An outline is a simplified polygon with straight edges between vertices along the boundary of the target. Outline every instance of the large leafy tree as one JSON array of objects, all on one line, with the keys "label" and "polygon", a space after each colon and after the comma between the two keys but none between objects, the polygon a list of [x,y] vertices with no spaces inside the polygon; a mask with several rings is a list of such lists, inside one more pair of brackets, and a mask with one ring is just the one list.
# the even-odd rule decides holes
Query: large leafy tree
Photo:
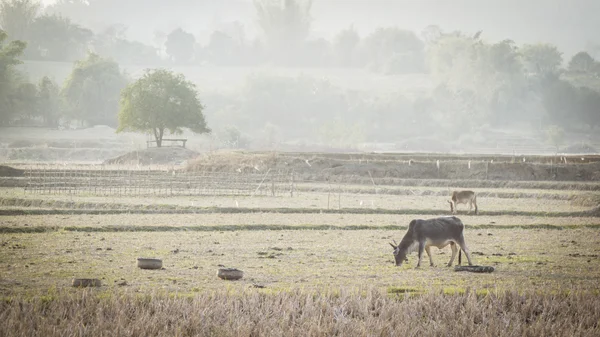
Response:
[{"label": "large leafy tree", "polygon": [[94,35],[92,31],[73,23],[68,18],[56,15],[42,15],[34,20],[30,27],[27,35],[29,44],[27,53],[31,58],[55,61],[73,61],[85,56],[87,50],[88,44],[92,39]]},{"label": "large leafy tree", "polygon": [[336,61],[339,65],[346,66],[351,66],[355,64],[356,60],[356,50],[360,41],[360,37],[352,25],[350,28],[341,31],[335,36],[333,45],[334,53]]},{"label": "large leafy tree", "polygon": [[176,74],[170,71],[162,69],[149,70],[139,79],[124,89],[121,95],[118,132],[127,131],[136,131],[153,133],[158,147],[162,146],[162,140],[167,130],[172,134],[178,134],[183,132],[183,128],[187,128],[196,133],[207,133],[211,131],[207,126],[203,113],[204,108],[199,100],[195,85],[189,81],[181,74]]},{"label": "large leafy tree", "polygon": [[177,28],[168,35],[165,43],[166,51],[172,58],[176,63],[188,63],[193,59],[194,55],[194,50],[196,41],[194,35],[187,32],[180,28]]},{"label": "large leafy tree", "polygon": [[220,31],[214,31],[211,35],[208,44],[205,49],[206,57],[214,64],[223,65],[232,64],[240,59],[242,45],[241,43],[225,33]]},{"label": "large leafy tree", "polygon": [[312,5],[312,0],[254,0],[254,4],[258,19],[258,24],[262,32],[271,56],[279,63],[286,63],[295,62],[298,55],[298,51],[302,48],[310,32],[311,24],[310,12]]},{"label": "large leafy tree", "polygon": [[25,82],[21,82],[16,88],[12,94],[12,108],[13,112],[17,117],[20,123],[30,124],[36,116],[37,118],[39,112],[37,98],[37,88],[35,84]]},{"label": "large leafy tree", "polygon": [[25,39],[29,27],[36,17],[41,5],[38,0],[0,0],[0,27],[8,33],[14,40],[21,40]]},{"label": "large leafy tree", "polygon": [[70,112],[72,118],[91,125],[96,125],[100,124],[112,126],[116,126],[119,100],[121,90],[127,85],[127,79],[121,72],[118,64],[112,60],[103,58],[91,52],[86,59],[75,63],[72,73],[67,79],[63,88],[62,93],[68,105]]},{"label": "large leafy tree", "polygon": [[39,115],[42,119],[45,126],[52,127],[57,127],[62,110],[62,106],[60,96],[60,87],[48,77],[44,76],[37,85],[37,101],[39,108]]},{"label": "large leafy tree", "polygon": [[433,92],[436,104],[432,111],[442,125],[452,128],[460,128],[465,126],[477,127],[483,123],[505,124],[523,121],[527,112],[525,104],[532,97],[527,97],[528,83],[524,75],[519,53],[513,41],[506,40],[493,44],[486,43],[480,39],[481,32],[470,37],[461,33],[449,33],[437,38],[431,44],[428,50],[429,68],[437,85],[437,89]]},{"label": "large leafy tree", "polygon": [[15,91],[18,87],[19,83],[19,75],[14,67],[22,62],[20,58],[26,47],[26,43],[19,41],[12,41],[7,43],[8,35],[2,30],[0,30],[0,124],[8,124],[12,119],[14,113],[13,98]]},{"label": "large leafy tree", "polygon": [[521,56],[526,67],[529,71],[535,74],[544,76],[555,73],[558,71],[562,64],[563,60],[562,52],[560,52],[556,46],[549,44],[530,44],[521,47],[520,52]]},{"label": "large leafy tree", "polygon": [[391,74],[419,72],[423,71],[424,65],[424,43],[417,36],[414,32],[400,29],[396,27],[388,27],[378,29],[365,38],[363,48],[367,58],[369,67],[375,71]]},{"label": "large leafy tree", "polygon": [[583,73],[592,72],[595,70],[597,62],[594,58],[589,55],[589,53],[583,51],[574,55],[569,62],[568,67],[569,72],[576,72]]}]

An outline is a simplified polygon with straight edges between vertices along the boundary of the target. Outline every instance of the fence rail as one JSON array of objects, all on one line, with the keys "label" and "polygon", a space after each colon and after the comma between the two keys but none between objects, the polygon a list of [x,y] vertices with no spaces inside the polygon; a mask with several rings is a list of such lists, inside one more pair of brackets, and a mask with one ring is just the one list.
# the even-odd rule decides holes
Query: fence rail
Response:
[{"label": "fence rail", "polygon": [[272,196],[293,195],[295,187],[293,173],[270,170],[264,173],[253,174],[243,173],[191,172],[185,172],[169,170],[112,170],[94,169],[84,170],[37,167],[39,168],[26,170],[27,184],[25,188],[25,193],[40,194],[75,194],[129,196],[154,195],[171,196],[175,195],[188,196],[210,195],[214,196],[245,195],[249,196],[256,195]]}]

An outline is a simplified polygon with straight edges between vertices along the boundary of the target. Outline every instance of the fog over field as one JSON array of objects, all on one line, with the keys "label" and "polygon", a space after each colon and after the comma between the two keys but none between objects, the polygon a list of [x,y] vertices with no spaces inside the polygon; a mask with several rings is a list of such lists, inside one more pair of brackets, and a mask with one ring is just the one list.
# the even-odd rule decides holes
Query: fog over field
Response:
[{"label": "fog over field", "polygon": [[[600,38],[599,1],[587,0],[476,1],[304,0],[168,0],[73,0],[69,1],[1,0],[0,25],[5,32],[1,48],[13,58],[4,61],[9,69],[0,98],[0,127],[88,128],[99,124],[118,129],[122,90],[153,69],[166,69],[194,83],[208,132],[187,132],[188,125],[180,125],[193,148],[201,151],[211,148],[302,150],[354,150],[513,153],[597,153],[600,143],[595,131],[600,123]],[[14,50],[11,40],[21,40],[27,44]],[[157,137],[150,129],[141,131],[148,140]],[[3,138],[0,143],[9,144],[16,138]],[[122,131],[136,131],[123,124]]]},{"label": "fog over field", "polygon": [[600,336],[600,0],[0,0],[0,336],[404,336]]},{"label": "fog over field", "polygon": [[[359,33],[365,35],[383,26],[394,26],[418,32],[430,25],[437,25],[446,29],[470,32],[484,30],[490,40],[512,39],[518,43],[548,42],[555,44],[569,56],[599,41],[596,33],[600,28],[600,23],[597,16],[600,11],[600,3],[593,0],[542,0],[520,1],[516,0],[498,1],[457,0],[450,1],[426,0],[419,1],[409,0],[396,1],[390,0],[313,0],[312,10],[313,26],[311,36],[331,38],[339,31],[353,24]],[[237,21],[243,24],[248,34],[255,35],[259,34],[252,0],[203,0],[199,1],[171,0],[146,0],[142,10],[135,1],[120,1],[118,11],[111,11],[107,0],[106,11],[100,13],[89,10],[68,10],[67,6],[49,10],[65,14],[81,25],[107,26],[117,23],[127,25],[129,38],[151,43],[154,29],[174,29],[180,26],[207,40],[211,32],[225,24]],[[42,1],[47,5],[55,5],[57,0]]]}]

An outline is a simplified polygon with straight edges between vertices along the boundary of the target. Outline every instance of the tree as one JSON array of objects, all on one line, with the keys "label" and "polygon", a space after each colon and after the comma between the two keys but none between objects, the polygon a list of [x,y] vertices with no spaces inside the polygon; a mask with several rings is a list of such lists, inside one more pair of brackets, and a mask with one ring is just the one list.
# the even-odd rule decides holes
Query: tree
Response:
[{"label": "tree", "polygon": [[13,102],[12,106],[13,112],[18,118],[22,122],[29,124],[33,119],[37,117],[39,110],[38,111],[37,92],[37,88],[34,84],[25,82],[19,84],[16,89],[13,93]]},{"label": "tree", "polygon": [[110,57],[120,64],[137,64],[141,65],[156,64],[162,63],[158,53],[158,48],[147,45],[137,41],[131,41],[126,38],[126,32],[127,28],[120,24],[116,24],[109,27],[99,34],[96,35],[93,41],[93,46],[96,53]]},{"label": "tree", "polygon": [[562,52],[560,52],[556,46],[549,44],[528,44],[521,47],[520,52],[521,56],[526,67],[530,72],[539,75],[545,75],[557,72],[561,66],[563,61]]},{"label": "tree", "polygon": [[444,35],[441,28],[439,26],[435,25],[430,25],[426,27],[421,31],[421,37],[426,44],[431,45],[437,43],[438,40]]},{"label": "tree", "polygon": [[182,128],[187,128],[196,133],[210,133],[211,131],[206,124],[203,113],[204,108],[201,104],[194,84],[186,79],[182,74],[175,74],[170,71],[162,69],[149,70],[139,79],[125,88],[121,95],[118,132],[127,131],[137,131],[153,133],[158,147],[161,147],[165,129],[174,134],[182,134]]},{"label": "tree", "polygon": [[235,125],[227,125],[220,133],[220,140],[228,147],[237,149],[241,148],[245,148],[249,145],[249,141]]},{"label": "tree", "polygon": [[424,68],[424,43],[417,36],[414,32],[400,29],[396,27],[387,27],[385,28],[379,28],[365,39],[363,48],[368,59],[369,67],[376,71],[391,74],[422,72]]},{"label": "tree", "polygon": [[566,128],[571,127],[578,121],[577,118],[573,118],[574,114],[577,117],[577,113],[573,114],[577,108],[578,102],[578,90],[568,82],[557,77],[552,77],[545,80],[542,84],[541,90],[543,107],[545,108],[548,117],[550,121]]},{"label": "tree", "polygon": [[102,58],[96,54],[90,53],[86,59],[76,62],[71,74],[67,79],[63,88],[62,94],[65,99],[69,109],[71,117],[80,121],[85,122],[89,125],[96,125],[100,124],[112,126],[116,126],[119,100],[121,90],[127,85],[127,79],[121,72],[117,63],[109,59]]},{"label": "tree", "polygon": [[62,110],[60,95],[60,87],[45,75],[38,84],[37,89],[37,98],[39,114],[42,117],[44,125],[48,127],[57,127]]},{"label": "tree", "polygon": [[19,84],[19,73],[16,71],[15,66],[22,63],[20,59],[26,47],[26,43],[18,40],[6,43],[8,36],[3,30],[0,30],[0,124],[7,124],[11,122],[15,112],[13,106],[13,100],[12,96]]},{"label": "tree", "polygon": [[191,61],[194,56],[194,50],[196,41],[194,36],[192,34],[185,32],[182,28],[177,28],[168,35],[165,43],[166,51],[176,63],[187,63]]},{"label": "tree", "polygon": [[258,18],[258,24],[262,32],[269,50],[269,53],[277,63],[295,63],[298,59],[298,52],[303,46],[310,32],[311,22],[310,12],[312,5],[312,0],[254,0],[254,5]]},{"label": "tree", "polygon": [[40,8],[40,4],[38,0],[0,0],[0,28],[7,32],[14,40],[25,40],[29,26],[34,20]]},{"label": "tree", "polygon": [[351,66],[355,64],[356,60],[355,53],[359,43],[360,43],[360,37],[352,25],[350,28],[343,30],[335,36],[333,46],[336,61],[339,65],[344,66]]},{"label": "tree", "polygon": [[574,55],[571,59],[568,65],[568,70],[571,72],[576,72],[585,73],[594,71],[596,66],[596,61],[586,52],[582,51]]},{"label": "tree", "polygon": [[70,19],[56,15],[42,15],[34,20],[30,27],[27,35],[29,43],[27,53],[31,58],[55,61],[73,61],[85,56],[88,44],[92,39],[94,34],[91,30],[72,23]]},{"label": "tree", "polygon": [[[429,68],[440,89],[436,91],[439,95],[439,110],[451,115],[454,121],[465,119],[467,125],[476,126],[482,123],[492,123],[498,125],[521,122],[533,114],[532,110],[526,108],[527,102],[535,98],[529,93],[529,83],[524,73],[519,53],[513,41],[505,40],[493,44],[489,44],[482,40],[480,32],[471,37],[461,33],[445,34],[434,42],[428,50]],[[450,107],[455,107],[454,113],[449,111]]]},{"label": "tree", "polygon": [[582,122],[592,128],[596,127],[600,125],[600,92],[591,89],[586,87],[580,87],[579,90],[579,116]]},{"label": "tree", "polygon": [[235,59],[239,58],[240,54],[241,45],[228,35],[220,31],[214,31],[211,35],[206,50],[208,59],[214,64],[221,65],[233,64]]}]

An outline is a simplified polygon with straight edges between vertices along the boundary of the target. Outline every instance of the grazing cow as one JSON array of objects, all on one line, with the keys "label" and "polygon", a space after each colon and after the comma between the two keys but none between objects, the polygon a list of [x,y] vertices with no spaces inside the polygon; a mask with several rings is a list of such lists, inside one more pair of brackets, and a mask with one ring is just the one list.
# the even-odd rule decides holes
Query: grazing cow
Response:
[{"label": "grazing cow", "polygon": [[419,268],[422,260],[423,250],[427,251],[430,261],[430,265],[434,266],[430,249],[431,246],[441,249],[451,244],[452,252],[452,256],[447,266],[452,266],[457,250],[459,254],[458,264],[461,265],[461,255],[457,245],[464,251],[467,257],[469,265],[472,265],[470,254],[464,239],[463,233],[464,225],[460,219],[453,216],[442,217],[425,220],[419,219],[412,220],[409,225],[409,229],[399,244],[390,244],[394,249],[394,254],[396,266],[401,266],[407,255],[412,252],[418,249],[418,259],[417,268]]},{"label": "grazing cow", "polygon": [[456,214],[457,212],[457,205],[462,203],[465,204],[469,203],[469,210],[467,214],[471,212],[473,205],[475,206],[475,214],[478,214],[478,209],[476,201],[476,196],[475,192],[471,191],[453,191],[451,198],[448,202],[451,208],[451,213]]}]

